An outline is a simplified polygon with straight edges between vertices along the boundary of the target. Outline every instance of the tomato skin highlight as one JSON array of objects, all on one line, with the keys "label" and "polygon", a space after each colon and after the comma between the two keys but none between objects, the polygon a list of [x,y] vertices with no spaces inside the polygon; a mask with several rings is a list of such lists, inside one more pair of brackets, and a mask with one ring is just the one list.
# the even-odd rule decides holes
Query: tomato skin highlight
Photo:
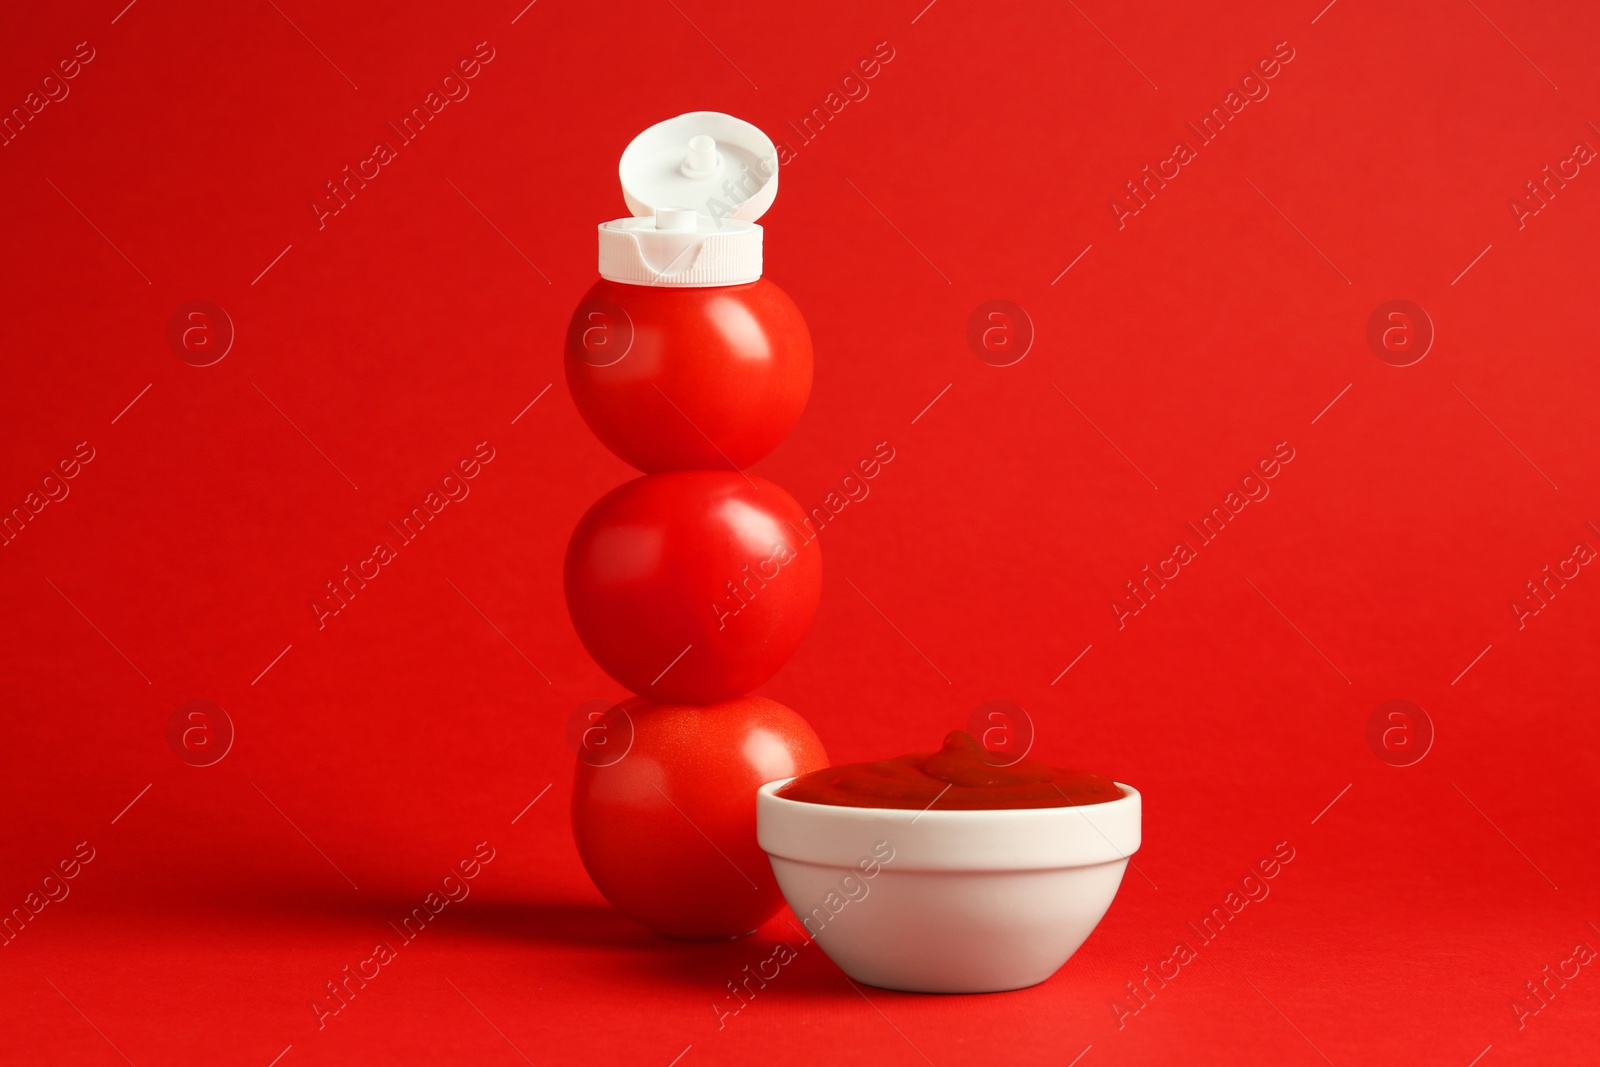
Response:
[{"label": "tomato skin highlight", "polygon": [[644,472],[699,469],[745,469],[769,453],[794,427],[808,399],[813,377],[812,339],[797,305],[776,284],[764,279],[726,287],[666,288],[598,281],[579,304],[567,331],[564,366],[571,395],[587,425],[610,451]]},{"label": "tomato skin highlight", "polygon": [[606,767],[579,761],[572,795],[572,827],[580,856],[594,884],[615,908],[647,927],[670,937],[693,939],[736,937],[754,931],[784,904],[769,863],[756,838],[756,790],[764,783],[826,767],[828,760],[822,744],[806,721],[786,706],[762,697],[747,696],[710,706],[653,703],[636,697],[620,705],[632,721],[632,745],[625,757]]},{"label": "tomato skin highlight", "polygon": [[678,471],[638,477],[603,496],[579,521],[567,548],[564,585],[569,612],[583,645],[603,670],[632,692],[657,700],[707,704],[736,697],[764,683],[791,657],[811,625],[821,594],[821,549],[800,507],[788,493],[766,479],[721,471]]}]

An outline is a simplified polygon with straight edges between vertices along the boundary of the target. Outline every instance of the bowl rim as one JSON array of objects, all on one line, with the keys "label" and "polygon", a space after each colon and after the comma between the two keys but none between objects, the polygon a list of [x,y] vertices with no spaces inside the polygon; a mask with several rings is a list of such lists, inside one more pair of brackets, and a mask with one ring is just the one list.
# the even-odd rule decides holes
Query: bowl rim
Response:
[{"label": "bowl rim", "polygon": [[1084,811],[1109,812],[1136,805],[1142,806],[1142,795],[1139,790],[1125,783],[1113,780],[1124,792],[1118,799],[1090,804],[1067,804],[1044,807],[1010,808],[1003,807],[949,810],[897,808],[888,807],[824,804],[778,796],[775,791],[794,780],[798,775],[763,783],[757,790],[758,801],[797,811],[807,809],[828,813],[838,818],[879,819],[892,822],[931,820],[936,823],[957,823],[981,820],[1043,818],[1066,811]]}]

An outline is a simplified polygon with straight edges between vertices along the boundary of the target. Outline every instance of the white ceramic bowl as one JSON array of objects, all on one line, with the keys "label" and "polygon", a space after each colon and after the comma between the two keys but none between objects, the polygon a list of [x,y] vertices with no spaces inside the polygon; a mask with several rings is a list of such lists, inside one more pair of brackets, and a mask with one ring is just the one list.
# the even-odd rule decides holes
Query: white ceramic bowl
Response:
[{"label": "white ceramic bowl", "polygon": [[808,934],[853,979],[873,986],[914,992],[973,993],[1019,989],[1042,982],[1062,966],[1094,929],[1114,898],[1128,861],[1141,844],[1141,796],[1128,785],[1118,800],[1075,807],[946,811],[831,806],[790,800],[774,795],[789,779],[762,785],[757,796],[757,832],[783,894]]}]

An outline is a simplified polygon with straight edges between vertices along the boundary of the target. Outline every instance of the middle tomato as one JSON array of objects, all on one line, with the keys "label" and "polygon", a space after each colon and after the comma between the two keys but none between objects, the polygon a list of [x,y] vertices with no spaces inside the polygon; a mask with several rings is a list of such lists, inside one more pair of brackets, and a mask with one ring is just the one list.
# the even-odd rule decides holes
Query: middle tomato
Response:
[{"label": "middle tomato", "polygon": [[804,511],[788,493],[765,479],[736,472],[696,470],[647,475],[624,484],[600,499],[579,522],[567,549],[564,586],[569,612],[582,643],[601,668],[629,690],[657,701],[707,704],[747,693],[769,679],[794,653],[814,618],[821,592],[821,551]]}]

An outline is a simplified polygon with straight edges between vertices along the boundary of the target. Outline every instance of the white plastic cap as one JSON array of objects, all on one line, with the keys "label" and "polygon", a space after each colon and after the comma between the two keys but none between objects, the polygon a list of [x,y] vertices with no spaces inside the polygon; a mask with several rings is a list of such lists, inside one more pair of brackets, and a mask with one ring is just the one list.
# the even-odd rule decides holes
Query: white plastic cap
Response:
[{"label": "white plastic cap", "polygon": [[627,205],[633,216],[652,217],[659,207],[689,208],[715,219],[758,220],[771,205],[777,193],[779,165],[774,143],[755,125],[722,113],[704,111],[684,114],[649,127],[633,140],[620,158],[619,175]]},{"label": "white plastic cap", "polygon": [[760,278],[762,266],[762,228],[754,222],[771,206],[777,191],[779,164],[774,143],[754,125],[720,112],[691,112],[654,125],[633,139],[620,160],[619,174],[626,203],[636,217],[606,222],[599,227],[599,264],[601,276],[613,282],[661,286],[704,287],[743,284]]},{"label": "white plastic cap", "polygon": [[762,228],[752,221],[716,220],[688,209],[661,209],[654,218],[627,218],[604,223],[599,227],[599,271],[606,280],[627,284],[675,287],[705,287],[744,284],[762,277]]}]

